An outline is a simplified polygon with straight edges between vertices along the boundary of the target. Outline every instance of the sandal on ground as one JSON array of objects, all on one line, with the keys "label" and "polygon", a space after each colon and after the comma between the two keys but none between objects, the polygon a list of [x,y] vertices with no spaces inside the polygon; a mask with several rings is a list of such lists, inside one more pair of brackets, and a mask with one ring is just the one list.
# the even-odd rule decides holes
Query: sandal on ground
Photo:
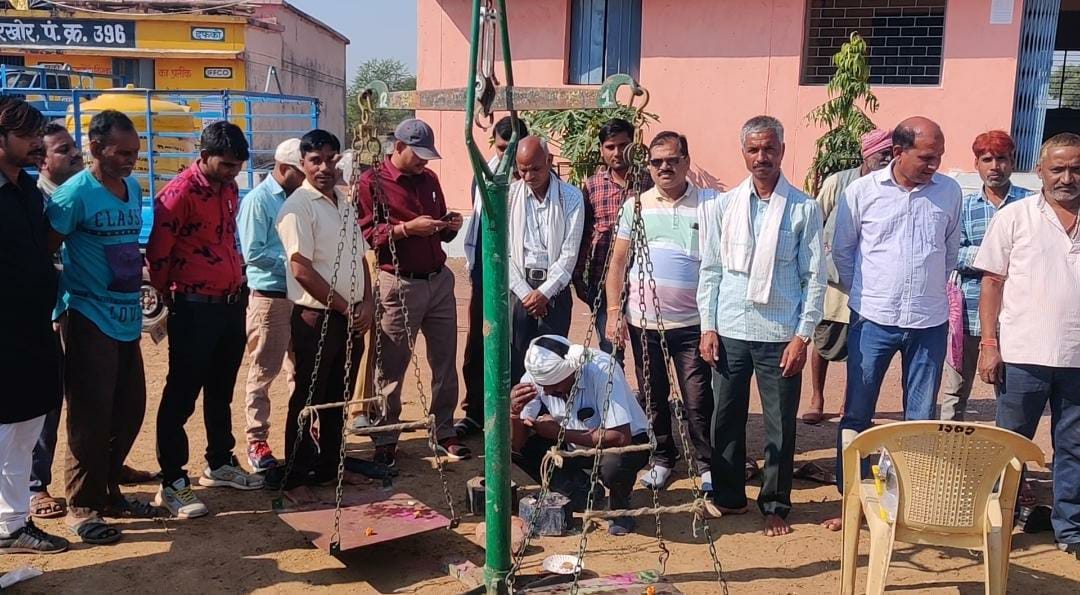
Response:
[{"label": "sandal on ground", "polygon": [[825,469],[813,462],[807,462],[797,468],[793,473],[793,478],[802,479],[826,485],[835,485],[837,478],[834,472]]},{"label": "sandal on ground", "polygon": [[802,415],[802,422],[807,425],[817,425],[824,421],[826,418],[823,408],[821,409],[813,409],[808,411]]},{"label": "sandal on ground", "polygon": [[745,464],[745,476],[747,481],[749,481],[756,477],[760,474],[760,469],[757,463],[754,459],[747,458]]},{"label": "sandal on ground", "polygon": [[67,513],[66,505],[62,500],[54,498],[46,492],[38,492],[32,496],[30,504],[30,515],[35,518],[46,519],[57,518],[63,516]]},{"label": "sandal on ground", "polygon": [[102,516],[111,518],[144,519],[164,518],[168,515],[162,510],[146,502],[133,498],[120,497],[115,499],[112,503],[102,511]]},{"label": "sandal on ground", "polygon": [[121,469],[119,476],[119,483],[122,485],[132,486],[140,484],[153,483],[161,482],[161,474],[153,472],[135,469],[124,464]]},{"label": "sandal on ground", "polygon": [[81,521],[76,524],[69,527],[85,543],[93,545],[105,545],[114,543],[120,540],[122,535],[119,529],[106,523],[100,517],[94,516]]}]

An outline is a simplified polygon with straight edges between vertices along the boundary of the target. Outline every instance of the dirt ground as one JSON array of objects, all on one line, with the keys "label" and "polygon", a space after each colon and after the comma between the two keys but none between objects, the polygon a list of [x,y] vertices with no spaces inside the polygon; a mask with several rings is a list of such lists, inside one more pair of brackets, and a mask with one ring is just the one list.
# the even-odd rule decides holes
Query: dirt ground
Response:
[{"label": "dirt ground", "polygon": [[[57,556],[0,556],[0,574],[24,565],[34,565],[46,573],[11,590],[16,593],[153,592],[288,592],[329,589],[361,593],[459,593],[464,588],[446,573],[448,563],[469,560],[482,567],[485,552],[471,541],[478,517],[465,516],[457,531],[444,530],[345,553],[336,558],[313,547],[271,512],[272,492],[195,488],[213,514],[198,520],[123,521],[124,540],[112,546],[86,546],[68,534],[60,520],[41,521],[43,528],[72,537],[72,550]],[[838,494],[834,488],[796,480],[794,493],[793,534],[769,539],[761,534],[761,517],[755,512],[711,521],[711,529],[726,579],[732,593],[815,593],[836,591],[839,574],[840,535],[821,528],[818,523],[838,512]],[[974,552],[927,547],[902,547],[895,553],[888,581],[892,591],[939,593],[982,593],[983,567]],[[1080,563],[1056,550],[1051,533],[1034,535],[1015,535],[1009,593],[1080,593]],[[662,527],[671,555],[665,570],[684,593],[719,593],[706,546],[691,534],[689,516],[665,516]],[[607,574],[658,567],[653,522],[643,518],[635,535],[612,539],[603,530],[590,534],[585,573]],[[404,436],[398,460],[401,474],[394,487],[445,513],[445,507],[422,433]],[[148,389],[147,419],[128,462],[141,469],[157,469],[154,445],[155,417],[167,369],[166,344],[155,345],[148,339],[143,341]],[[797,462],[816,461],[832,467],[836,419],[816,427],[799,425]],[[537,575],[540,561],[550,554],[576,552],[578,536],[540,539],[525,563],[522,574]],[[464,510],[464,482],[482,473],[483,459],[477,458],[447,466],[456,508]],[[897,362],[889,373],[879,406],[882,421],[898,419],[901,409]],[[202,471],[205,437],[201,415],[195,414],[187,425],[192,451],[188,472],[193,478]],[[274,384],[272,445],[276,453],[283,453],[283,421],[287,396],[283,378]],[[993,392],[979,383],[971,402],[969,419],[993,422]],[[468,282],[461,262],[453,263],[458,272],[459,354],[463,349],[467,320]],[[234,435],[243,443],[245,365],[233,399]],[[760,405],[753,404],[748,428],[750,452],[762,461]],[[828,410],[835,411],[844,389],[843,366],[834,365],[828,384]],[[683,467],[679,481],[661,496],[664,503],[686,502],[690,493]],[[588,321],[583,304],[575,302],[574,335],[580,338]],[[1043,468],[1034,472],[1041,501],[1049,500],[1048,473]],[[418,418],[417,396],[406,382],[406,419]],[[361,456],[370,456],[370,442],[353,439],[350,448]],[[859,589],[864,588],[867,534],[863,532]],[[1049,453],[1048,419],[1043,423],[1036,441]],[[634,506],[647,506],[650,493],[640,488],[634,492]],[[56,465],[53,495],[63,495],[62,469]],[[149,500],[156,486],[130,488],[133,494]],[[525,474],[514,473],[525,494],[533,486]],[[57,461],[61,461],[66,444],[61,430]],[[804,375],[804,400],[809,398],[809,373]],[[483,454],[479,439],[471,444],[475,454]],[[346,488],[375,492],[379,485]],[[332,499],[332,488],[324,488],[322,496]],[[751,498],[759,487],[751,484]]]}]

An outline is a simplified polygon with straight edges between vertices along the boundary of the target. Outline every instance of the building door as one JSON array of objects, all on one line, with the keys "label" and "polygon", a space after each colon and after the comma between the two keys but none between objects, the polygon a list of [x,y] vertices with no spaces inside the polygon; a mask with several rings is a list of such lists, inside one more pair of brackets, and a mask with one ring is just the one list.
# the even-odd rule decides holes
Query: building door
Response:
[{"label": "building door", "polygon": [[112,71],[114,75],[122,76],[124,80],[124,84],[131,84],[138,88],[142,88],[151,89],[155,88],[155,64],[153,59],[126,59],[114,58],[112,61]]},{"label": "building door", "polygon": [[1025,0],[1021,27],[1017,77],[1012,134],[1017,146],[1016,169],[1022,171],[1030,171],[1034,167],[1043,138],[1043,133],[1046,120],[1046,104],[1061,0]]}]

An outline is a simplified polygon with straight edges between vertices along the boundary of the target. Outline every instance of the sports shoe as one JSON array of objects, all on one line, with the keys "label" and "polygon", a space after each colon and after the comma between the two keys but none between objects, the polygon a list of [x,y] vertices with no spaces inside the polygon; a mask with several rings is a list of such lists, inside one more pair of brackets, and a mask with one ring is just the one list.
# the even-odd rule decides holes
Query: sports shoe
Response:
[{"label": "sports shoe", "polygon": [[263,489],[264,479],[256,474],[249,474],[241,468],[236,458],[232,457],[231,462],[214,469],[205,468],[199,479],[199,485],[206,487],[228,487],[240,490],[254,490]]},{"label": "sports shoe", "polygon": [[471,450],[466,446],[460,443],[456,437],[443,439],[438,443],[437,448],[438,453],[450,461],[458,461],[471,458]]},{"label": "sports shoe", "polygon": [[373,462],[389,468],[394,468],[396,465],[396,444],[376,446],[373,458]]},{"label": "sports shoe", "polygon": [[171,484],[162,486],[157,493],[153,502],[154,506],[168,509],[173,516],[182,519],[190,519],[204,516],[208,514],[208,509],[194,494],[186,477],[182,477]]},{"label": "sports shoe", "polygon": [[24,553],[37,554],[54,554],[66,551],[69,547],[69,541],[61,537],[51,535],[36,527],[29,518],[25,525],[7,537],[0,537],[0,554]]},{"label": "sports shoe", "polygon": [[672,472],[671,468],[659,464],[655,464],[645,472],[639,480],[644,487],[651,489],[662,490],[666,488],[669,479]]},{"label": "sports shoe", "polygon": [[248,460],[254,471],[259,472],[265,471],[278,465],[278,460],[275,458],[269,445],[266,441],[256,441],[249,444],[247,452]]},{"label": "sports shoe", "polygon": [[713,492],[713,486],[712,482],[711,471],[705,471],[700,474],[701,487],[701,491],[706,492]]}]

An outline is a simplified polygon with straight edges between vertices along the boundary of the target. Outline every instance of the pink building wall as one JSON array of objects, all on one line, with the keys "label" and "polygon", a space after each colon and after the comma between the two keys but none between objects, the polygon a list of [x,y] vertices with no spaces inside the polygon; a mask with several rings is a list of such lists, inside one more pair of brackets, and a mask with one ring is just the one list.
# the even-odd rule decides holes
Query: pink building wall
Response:
[{"label": "pink building wall", "polygon": [[[641,82],[652,94],[648,109],[661,117],[645,137],[668,128],[687,134],[697,181],[720,188],[737,184],[746,174],[739,150],[738,131],[745,119],[762,113],[778,117],[786,126],[785,175],[800,184],[812,158],[814,142],[821,132],[806,125],[805,115],[828,98],[824,86],[799,86],[806,0],[643,0]],[[1011,122],[1022,2],[1016,2],[1012,25],[989,25],[989,1],[952,0],[947,7],[942,78],[939,86],[907,87],[875,86],[881,109],[872,117],[879,126],[890,128],[907,115],[925,115],[941,123],[947,138],[943,171],[972,169],[970,142],[978,133],[993,128],[1009,129]],[[570,0],[509,1],[509,23],[516,84],[526,86],[565,86]],[[471,0],[418,0],[418,86],[422,89],[461,87],[466,81]],[[433,125],[443,160],[430,165],[441,177],[451,208],[468,209],[471,173],[463,143],[464,122],[461,113],[421,112],[417,115]]]}]

